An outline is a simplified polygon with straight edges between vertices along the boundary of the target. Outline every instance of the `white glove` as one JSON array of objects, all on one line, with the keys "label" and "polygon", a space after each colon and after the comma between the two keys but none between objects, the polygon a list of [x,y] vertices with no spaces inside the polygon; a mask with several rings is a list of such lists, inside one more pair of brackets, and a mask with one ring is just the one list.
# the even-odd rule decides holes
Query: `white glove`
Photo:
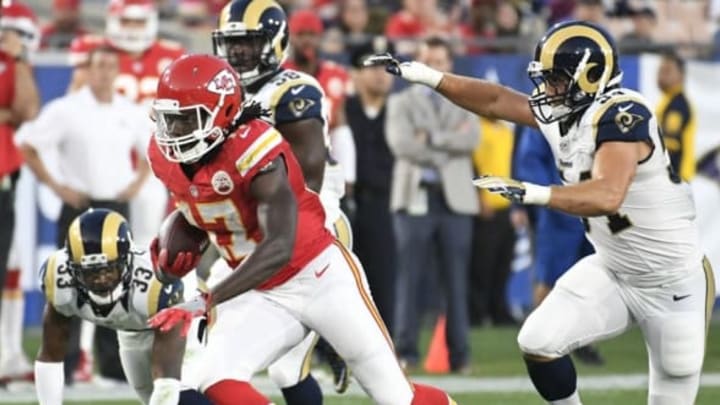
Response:
[{"label": "white glove", "polygon": [[414,61],[400,63],[391,54],[387,53],[386,54],[374,55],[366,59],[362,64],[367,67],[371,66],[384,65],[386,70],[390,73],[401,77],[411,82],[418,83],[428,86],[434,89],[438,86],[443,77],[443,73],[427,66],[422,63]]},{"label": "white glove", "polygon": [[490,192],[499,194],[509,200],[517,203],[539,205],[548,205],[551,195],[551,188],[530,183],[518,181],[510,178],[498,176],[482,176],[472,181],[474,185],[479,188],[488,190]]},{"label": "white glove", "polygon": [[149,405],[177,405],[179,401],[180,397],[181,384],[179,380],[171,378],[160,378],[153,381],[154,386],[152,394],[149,401]]}]

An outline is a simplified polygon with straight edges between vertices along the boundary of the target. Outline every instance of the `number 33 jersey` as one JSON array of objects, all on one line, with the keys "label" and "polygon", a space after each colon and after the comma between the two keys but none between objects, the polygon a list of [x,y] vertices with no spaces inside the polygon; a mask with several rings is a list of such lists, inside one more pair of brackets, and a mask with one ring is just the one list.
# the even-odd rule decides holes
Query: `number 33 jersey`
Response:
[{"label": "number 33 jersey", "polygon": [[566,184],[574,184],[591,178],[595,153],[604,142],[646,142],[651,148],[650,155],[638,162],[636,172],[618,212],[614,215],[585,218],[586,235],[610,270],[623,277],[641,284],[654,285],[682,277],[688,269],[697,267],[702,259],[695,219],[695,209],[688,185],[681,182],[671,168],[669,159],[657,126],[657,121],[646,100],[637,92],[626,89],[614,89],[598,98],[563,135],[558,123],[540,126],[553,151],[561,177]]},{"label": "number 33 jersey", "polygon": [[136,331],[149,329],[147,325],[147,320],[160,310],[171,306],[183,300],[183,281],[178,281],[173,284],[162,285],[154,276],[148,255],[148,253],[135,254],[124,294],[119,301],[114,304],[108,313],[97,313],[91,305],[88,298],[81,293],[75,285],[67,265],[68,256],[64,248],[53,253],[40,268],[40,281],[47,303],[51,305],[60,313],[68,317],[77,316],[98,325],[118,330]]}]

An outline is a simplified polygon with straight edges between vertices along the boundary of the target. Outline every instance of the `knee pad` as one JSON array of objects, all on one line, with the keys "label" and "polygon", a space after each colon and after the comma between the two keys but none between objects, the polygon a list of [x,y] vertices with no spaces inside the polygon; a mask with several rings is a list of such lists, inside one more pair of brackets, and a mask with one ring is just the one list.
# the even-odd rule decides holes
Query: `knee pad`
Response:
[{"label": "knee pad", "polygon": [[523,353],[535,356],[550,358],[558,358],[568,353],[567,350],[563,350],[561,339],[549,330],[547,326],[539,319],[531,314],[522,326],[517,337],[517,342],[520,349]]},{"label": "knee pad", "polygon": [[705,339],[704,330],[704,322],[696,319],[676,318],[671,321],[664,323],[661,330],[660,353],[660,364],[664,372],[672,377],[686,377],[700,372],[702,367],[704,352]]}]

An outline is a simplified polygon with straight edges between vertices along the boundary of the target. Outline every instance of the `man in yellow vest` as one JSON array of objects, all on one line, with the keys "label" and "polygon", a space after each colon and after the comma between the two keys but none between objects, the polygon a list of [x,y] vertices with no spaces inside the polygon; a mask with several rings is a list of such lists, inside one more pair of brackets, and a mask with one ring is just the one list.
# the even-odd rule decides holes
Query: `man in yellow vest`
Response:
[{"label": "man in yellow vest", "polygon": [[673,52],[666,52],[662,56],[657,78],[658,86],[662,93],[662,98],[657,108],[656,114],[662,134],[663,140],[668,151],[673,169],[683,181],[688,181],[695,175],[696,165],[694,146],[695,142],[696,124],[695,114],[692,106],[684,91],[685,67],[685,61],[677,54]]},{"label": "man in yellow vest", "polygon": [[[515,232],[510,219],[511,203],[506,199],[485,190],[479,190],[480,214],[474,219],[472,263],[469,275],[471,287],[469,291],[471,323],[481,324],[487,316],[494,325],[512,324],[516,323],[510,315],[506,303],[505,292],[514,254]],[[513,126],[505,121],[480,118],[480,128],[481,140],[473,154],[474,172],[510,177],[513,146]]]}]

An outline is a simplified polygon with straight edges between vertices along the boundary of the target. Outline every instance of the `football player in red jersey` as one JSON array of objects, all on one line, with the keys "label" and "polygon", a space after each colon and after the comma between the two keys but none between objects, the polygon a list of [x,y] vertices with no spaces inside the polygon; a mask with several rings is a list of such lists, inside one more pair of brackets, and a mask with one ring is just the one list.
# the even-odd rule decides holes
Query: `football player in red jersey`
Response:
[{"label": "football player in red jersey", "polygon": [[19,250],[17,244],[13,244],[15,225],[15,191],[23,161],[21,153],[13,141],[16,129],[25,122],[32,120],[37,114],[40,104],[40,100],[31,65],[28,61],[28,53],[36,49],[39,39],[39,31],[35,15],[30,8],[17,1],[11,3],[3,2],[0,11],[0,291],[4,291],[0,305],[0,384],[14,379],[27,379],[32,377],[32,367],[25,355],[22,346],[23,320],[23,306],[24,302],[20,283],[21,271],[15,260],[9,258],[17,258]]},{"label": "football player in red jersey", "polygon": [[127,97],[137,102],[148,103],[154,98],[158,79],[163,70],[174,60],[186,52],[181,45],[170,41],[157,39],[158,23],[158,12],[152,0],[111,0],[108,6],[105,36],[87,35],[76,38],[71,45],[70,52],[71,62],[75,68],[69,90],[74,90],[84,85],[88,52],[95,47],[106,42],[120,51],[120,74],[116,80],[116,88]]},{"label": "football player in red jersey", "polygon": [[319,59],[319,49],[323,31],[323,23],[316,13],[310,10],[301,10],[293,13],[289,19],[290,43],[290,55],[283,67],[304,72],[316,78],[325,93],[325,97],[329,112],[329,126],[332,155],[342,166],[346,184],[346,196],[351,193],[350,187],[355,181],[356,152],[352,133],[346,121],[344,104],[351,85],[349,74],[342,66],[331,61]]},{"label": "football player in red jersey", "polygon": [[[163,73],[158,88],[158,97],[153,106],[158,126],[147,154],[155,174],[169,188],[188,222],[206,231],[231,271],[217,283],[209,282],[209,291],[185,303],[160,312],[150,320],[150,325],[162,330],[182,324],[186,329],[194,317],[208,316],[213,327],[209,328],[199,388],[216,404],[242,403],[252,405],[265,405],[271,402],[248,383],[252,377],[289,349],[301,342],[311,329],[323,335],[348,362],[360,384],[376,403],[392,405],[438,405],[454,403],[446,393],[431,387],[409,383],[397,362],[390,338],[375,308],[360,264],[354,255],[337,242],[325,227],[324,211],[318,196],[307,188],[301,169],[289,145],[278,131],[242,107],[243,97],[238,75],[226,61],[207,55],[181,57]],[[164,267],[159,263],[160,276],[183,276],[193,268]],[[152,257],[167,257],[155,241],[151,246]]]}]

